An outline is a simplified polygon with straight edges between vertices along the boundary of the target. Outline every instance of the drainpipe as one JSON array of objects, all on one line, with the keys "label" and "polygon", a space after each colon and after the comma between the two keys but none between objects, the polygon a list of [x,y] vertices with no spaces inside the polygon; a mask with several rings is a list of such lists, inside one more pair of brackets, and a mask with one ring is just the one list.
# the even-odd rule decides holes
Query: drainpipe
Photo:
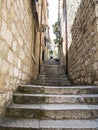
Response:
[{"label": "drainpipe", "polygon": [[66,37],[65,35],[66,47],[66,73],[68,76],[68,39],[67,26],[67,0],[65,0],[65,33]]},{"label": "drainpipe", "polygon": [[58,52],[59,50],[58,54],[59,52],[59,58],[61,64],[61,44],[60,43],[61,37],[60,32],[61,34],[60,23],[60,0],[58,0],[58,35],[59,45]]},{"label": "drainpipe", "polygon": [[42,42],[41,44],[42,36],[42,30],[41,32],[42,28],[42,10],[43,6],[42,3],[43,5],[42,1],[44,0],[41,0],[41,6],[40,4],[41,8],[40,23],[40,39],[39,52],[39,72],[40,74],[41,61],[41,46]]}]

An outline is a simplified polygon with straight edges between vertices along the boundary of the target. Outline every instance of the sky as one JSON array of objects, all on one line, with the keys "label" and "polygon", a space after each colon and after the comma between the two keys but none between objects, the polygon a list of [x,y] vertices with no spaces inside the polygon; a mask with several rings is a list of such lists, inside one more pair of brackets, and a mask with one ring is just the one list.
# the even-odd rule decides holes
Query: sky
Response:
[{"label": "sky", "polygon": [[51,39],[54,39],[53,30],[52,26],[58,19],[58,0],[47,0],[49,4],[49,21],[50,31],[50,35]]}]

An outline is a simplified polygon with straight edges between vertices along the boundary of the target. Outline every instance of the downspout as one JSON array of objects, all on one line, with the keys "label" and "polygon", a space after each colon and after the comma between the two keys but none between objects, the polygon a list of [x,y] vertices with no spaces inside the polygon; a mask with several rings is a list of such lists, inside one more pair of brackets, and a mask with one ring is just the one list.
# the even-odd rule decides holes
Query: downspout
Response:
[{"label": "downspout", "polygon": [[61,38],[60,32],[61,34],[60,30],[61,32],[60,27],[60,0],[58,0],[58,34],[59,46],[58,50],[59,52],[59,59],[61,64],[61,47],[60,44],[61,46],[60,42]]},{"label": "downspout", "polygon": [[42,30],[41,32],[42,26],[42,10],[43,6],[42,3],[43,5],[42,0],[41,1],[41,9],[40,22],[40,39],[39,52],[39,72],[40,74],[41,62],[41,46],[42,34]]},{"label": "downspout", "polygon": [[68,76],[68,39],[67,26],[67,0],[65,0],[65,33],[66,37],[65,35],[66,47],[66,73]]}]

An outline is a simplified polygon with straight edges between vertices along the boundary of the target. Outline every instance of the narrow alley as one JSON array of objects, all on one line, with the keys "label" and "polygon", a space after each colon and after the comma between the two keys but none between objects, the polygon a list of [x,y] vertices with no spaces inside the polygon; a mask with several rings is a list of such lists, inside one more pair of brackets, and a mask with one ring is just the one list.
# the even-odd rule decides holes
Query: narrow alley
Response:
[{"label": "narrow alley", "polygon": [[0,130],[98,130],[98,0],[39,0],[0,0]]},{"label": "narrow alley", "polygon": [[65,71],[63,67],[63,66],[60,65],[58,61],[55,61],[55,59],[51,59],[49,60],[42,65],[41,67],[41,71],[36,81],[32,83],[34,84],[41,85],[50,86],[54,86],[52,85],[57,86],[67,86],[71,85],[71,84],[68,79],[68,77],[65,73]]},{"label": "narrow alley", "polygon": [[70,82],[69,82],[67,77],[64,72],[63,68],[56,62],[54,60],[50,60],[44,64],[41,68],[41,72],[38,78],[34,84],[32,85],[19,85],[19,86],[16,92],[14,92],[13,97],[13,101],[10,106],[7,107],[5,116],[2,120],[0,125],[0,129],[3,130],[22,130],[27,129],[25,130],[40,129],[57,129],[62,130],[62,129],[66,130],[70,129],[71,130],[75,129],[79,130],[86,129],[90,130],[98,128],[98,119],[97,121],[98,115],[98,87],[92,86],[71,86]]}]

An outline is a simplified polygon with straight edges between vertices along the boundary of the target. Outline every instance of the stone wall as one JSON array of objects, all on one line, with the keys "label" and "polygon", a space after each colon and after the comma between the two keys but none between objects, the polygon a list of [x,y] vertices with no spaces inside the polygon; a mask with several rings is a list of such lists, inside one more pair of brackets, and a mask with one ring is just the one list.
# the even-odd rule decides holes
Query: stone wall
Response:
[{"label": "stone wall", "polygon": [[98,3],[97,5],[98,0],[96,0],[96,2],[93,1],[95,0],[82,0],[81,4],[78,10],[73,24],[72,31],[72,43],[69,49],[69,76],[73,83],[78,84],[84,84],[82,85],[89,84],[94,84],[98,85],[97,83],[98,79]]},{"label": "stone wall", "polygon": [[[79,7],[81,0],[67,0],[67,22],[68,20],[67,24],[68,38],[68,46],[70,46],[72,41],[71,29],[74,21],[74,19],[76,15],[77,10]],[[66,16],[66,15],[65,14],[65,16]]]},{"label": "stone wall", "polygon": [[32,5],[31,0],[0,0],[0,116],[3,111],[5,109],[3,109],[8,103],[12,97],[12,94],[13,92],[16,88],[18,83],[28,83],[31,79],[32,78],[36,78],[38,71],[38,46],[38,40],[39,34],[37,33],[37,29],[35,25],[37,24],[36,20],[32,11]]},{"label": "stone wall", "polygon": [[[66,69],[65,65],[66,67],[66,29],[67,31],[67,38],[68,36],[67,40],[68,44],[68,48],[69,48],[72,42],[72,38],[71,31],[75,16],[76,16],[76,13],[79,7],[81,0],[60,0],[61,2],[61,15],[60,13],[61,17],[61,37],[63,38],[62,42],[61,53],[62,51],[61,55],[60,60],[61,58],[61,64],[63,64]],[[67,26],[66,23],[66,12],[67,14]],[[66,6],[67,8],[67,13],[66,10]]]}]

